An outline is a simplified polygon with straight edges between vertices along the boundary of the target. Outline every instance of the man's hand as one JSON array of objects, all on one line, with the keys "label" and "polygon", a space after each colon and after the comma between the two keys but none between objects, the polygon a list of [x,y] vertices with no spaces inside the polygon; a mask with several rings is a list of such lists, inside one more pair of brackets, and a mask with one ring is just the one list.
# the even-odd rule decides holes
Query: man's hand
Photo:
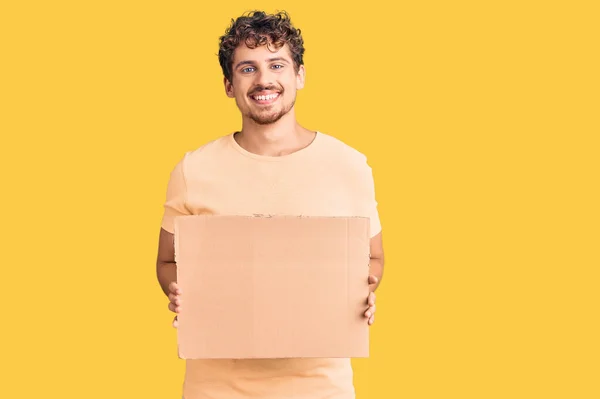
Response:
[{"label": "man's hand", "polygon": [[370,292],[367,299],[367,303],[368,307],[364,314],[368,321],[368,324],[371,325],[374,323],[374,317],[376,308],[375,303],[375,294],[373,288],[378,284],[378,278],[373,275],[368,276],[368,281],[370,288]]},{"label": "man's hand", "polygon": [[[174,281],[169,284],[169,295],[168,293],[169,302],[168,306],[169,310],[175,313],[179,313],[181,310],[181,300],[180,296],[181,294],[181,290]],[[178,326],[177,314],[173,321],[173,328],[177,328]]]}]

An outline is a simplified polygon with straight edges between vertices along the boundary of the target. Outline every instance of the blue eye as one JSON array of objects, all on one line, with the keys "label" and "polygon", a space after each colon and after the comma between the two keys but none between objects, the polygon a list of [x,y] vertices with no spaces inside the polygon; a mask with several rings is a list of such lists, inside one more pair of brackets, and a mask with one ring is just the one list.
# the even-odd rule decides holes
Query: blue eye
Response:
[{"label": "blue eye", "polygon": [[273,68],[279,69],[283,68],[283,65],[276,64],[278,65],[274,65]]},{"label": "blue eye", "polygon": [[249,67],[242,69],[242,71],[243,73],[252,72],[250,71],[255,69],[253,67]]}]

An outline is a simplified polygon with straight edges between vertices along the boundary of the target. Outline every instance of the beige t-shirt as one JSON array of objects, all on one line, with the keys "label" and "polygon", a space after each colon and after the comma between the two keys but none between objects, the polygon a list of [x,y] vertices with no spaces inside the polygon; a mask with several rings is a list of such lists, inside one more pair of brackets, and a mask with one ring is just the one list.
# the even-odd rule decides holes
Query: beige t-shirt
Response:
[{"label": "beige t-shirt", "polygon": [[[364,155],[332,136],[317,131],[314,141],[305,148],[288,155],[276,157],[258,155],[247,151],[239,145],[232,134],[221,137],[185,154],[182,160],[173,168],[168,185],[162,227],[173,234],[174,216],[194,214],[340,216],[365,216],[370,218],[371,237],[377,235],[381,230],[371,169]],[[272,359],[220,360],[186,360],[186,370],[182,394],[185,399],[351,399],[355,397],[350,359]]]}]

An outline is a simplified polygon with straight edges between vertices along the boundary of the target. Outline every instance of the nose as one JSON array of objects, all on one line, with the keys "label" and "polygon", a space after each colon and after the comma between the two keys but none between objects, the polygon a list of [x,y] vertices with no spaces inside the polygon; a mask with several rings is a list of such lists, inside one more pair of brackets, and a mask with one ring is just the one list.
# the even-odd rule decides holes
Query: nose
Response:
[{"label": "nose", "polygon": [[255,75],[255,85],[263,87],[269,87],[274,85],[273,79],[272,78],[272,74],[267,70],[259,70]]}]

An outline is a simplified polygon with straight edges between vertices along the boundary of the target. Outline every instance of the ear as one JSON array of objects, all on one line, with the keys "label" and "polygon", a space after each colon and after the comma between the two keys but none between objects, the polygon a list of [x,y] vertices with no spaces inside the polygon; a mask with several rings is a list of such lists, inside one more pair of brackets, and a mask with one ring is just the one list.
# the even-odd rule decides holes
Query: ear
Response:
[{"label": "ear", "polygon": [[296,78],[297,80],[297,90],[304,88],[305,82],[306,73],[304,65],[300,65],[298,71]]},{"label": "ear", "polygon": [[224,79],[224,84],[226,95],[231,98],[234,98],[233,86],[225,76]]}]

